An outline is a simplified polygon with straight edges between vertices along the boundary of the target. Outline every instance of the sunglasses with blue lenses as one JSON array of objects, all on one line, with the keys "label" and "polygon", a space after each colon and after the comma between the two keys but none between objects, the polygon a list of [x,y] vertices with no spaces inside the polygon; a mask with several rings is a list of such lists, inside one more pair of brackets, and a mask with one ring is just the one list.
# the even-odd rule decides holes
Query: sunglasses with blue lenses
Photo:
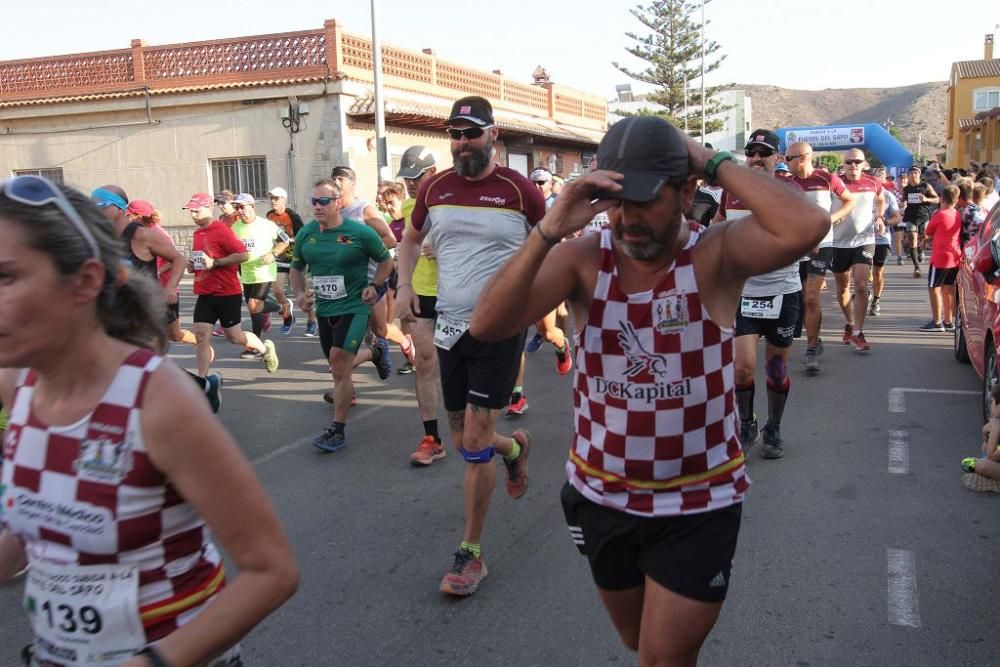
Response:
[{"label": "sunglasses with blue lenses", "polygon": [[337,197],[324,196],[318,198],[314,197],[310,200],[313,206],[319,205],[322,206],[327,206],[338,199]]},{"label": "sunglasses with blue lenses", "polygon": [[69,201],[58,185],[43,177],[32,175],[22,175],[4,179],[0,183],[0,192],[9,199],[28,206],[39,207],[54,204],[69,221],[88,244],[93,259],[100,259],[99,247],[95,237],[82,218]]}]

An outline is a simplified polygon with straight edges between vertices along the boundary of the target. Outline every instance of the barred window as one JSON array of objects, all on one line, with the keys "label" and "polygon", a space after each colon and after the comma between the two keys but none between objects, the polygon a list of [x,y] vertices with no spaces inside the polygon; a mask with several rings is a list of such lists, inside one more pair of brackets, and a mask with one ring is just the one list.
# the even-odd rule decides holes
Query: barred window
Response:
[{"label": "barred window", "polygon": [[43,177],[55,183],[60,184],[64,184],[63,173],[63,168],[55,168],[28,169],[16,170],[13,172],[15,176],[26,175],[33,175]]},{"label": "barred window", "polygon": [[213,192],[217,193],[223,190],[228,190],[234,193],[248,193],[252,195],[258,200],[263,201],[268,190],[266,158],[261,156],[209,160],[212,170]]}]

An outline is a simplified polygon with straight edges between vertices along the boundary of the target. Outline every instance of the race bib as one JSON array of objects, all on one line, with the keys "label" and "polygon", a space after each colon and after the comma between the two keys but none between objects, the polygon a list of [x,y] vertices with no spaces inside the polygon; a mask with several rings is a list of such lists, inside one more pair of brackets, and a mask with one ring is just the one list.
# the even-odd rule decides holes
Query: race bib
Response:
[{"label": "race bib", "polygon": [[907,203],[914,204],[919,204],[923,202],[923,198],[921,194],[917,193],[911,193],[907,195]]},{"label": "race bib", "polygon": [[344,276],[339,275],[335,276],[314,276],[313,281],[314,289],[317,299],[326,300],[336,300],[346,298],[347,294]]},{"label": "race bib", "polygon": [[778,319],[781,309],[783,299],[783,295],[778,295],[773,297],[750,297],[746,296],[742,297],[740,311],[741,316],[754,319]]},{"label": "race bib", "polygon": [[242,239],[242,240],[246,250],[251,253],[253,252],[256,245],[255,239],[251,238]]},{"label": "race bib", "polygon": [[205,270],[205,264],[204,260],[206,256],[203,251],[192,251],[191,254],[192,263],[194,270]]},{"label": "race bib", "polygon": [[147,643],[138,608],[139,571],[137,566],[121,565],[101,565],[89,566],[61,565],[32,560],[27,576],[24,601],[34,632],[34,648],[37,659],[72,666],[113,667],[129,659]]},{"label": "race bib", "polygon": [[470,324],[466,321],[460,321],[451,319],[439,314],[435,323],[434,344],[438,347],[445,350],[450,350],[468,329]]}]

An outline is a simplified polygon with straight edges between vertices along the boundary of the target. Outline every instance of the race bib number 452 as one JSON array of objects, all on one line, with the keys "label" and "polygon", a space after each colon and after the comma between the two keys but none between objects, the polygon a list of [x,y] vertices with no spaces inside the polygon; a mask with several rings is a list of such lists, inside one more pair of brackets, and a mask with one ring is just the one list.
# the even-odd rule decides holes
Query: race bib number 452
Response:
[{"label": "race bib number 452", "polygon": [[33,628],[36,658],[70,666],[110,667],[124,662],[145,645],[146,639],[138,608],[138,568],[134,566],[114,565],[86,566],[60,565],[32,560],[27,577],[24,601]]},{"label": "race bib number 452", "polygon": [[466,321],[453,320],[442,315],[438,315],[435,324],[434,342],[437,347],[449,351],[469,328],[469,323]]}]

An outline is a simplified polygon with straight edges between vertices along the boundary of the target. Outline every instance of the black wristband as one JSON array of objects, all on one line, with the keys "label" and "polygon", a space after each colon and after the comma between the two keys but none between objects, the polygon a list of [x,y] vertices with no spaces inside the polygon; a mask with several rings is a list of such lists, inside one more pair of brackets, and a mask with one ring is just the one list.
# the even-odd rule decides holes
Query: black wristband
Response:
[{"label": "black wristband", "polygon": [[172,667],[152,645],[148,645],[136,653],[137,656],[142,656],[148,659],[153,667]]},{"label": "black wristband", "polygon": [[539,223],[535,225],[535,229],[538,233],[538,235],[542,238],[544,242],[551,246],[553,246],[559,243],[559,239],[554,239],[546,236],[542,231]]}]

